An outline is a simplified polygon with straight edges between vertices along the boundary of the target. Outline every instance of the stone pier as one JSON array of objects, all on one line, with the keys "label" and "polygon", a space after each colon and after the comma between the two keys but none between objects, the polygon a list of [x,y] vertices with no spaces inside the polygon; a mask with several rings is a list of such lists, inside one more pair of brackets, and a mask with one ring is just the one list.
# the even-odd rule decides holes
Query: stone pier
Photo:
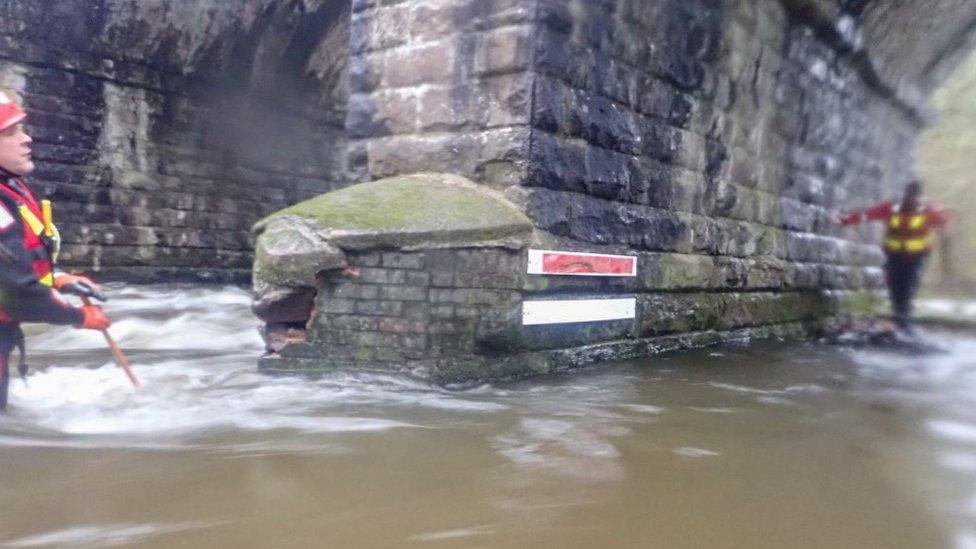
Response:
[{"label": "stone pier", "polygon": [[[810,325],[883,282],[875,229],[842,230],[831,223],[832,213],[895,196],[911,176],[917,135],[931,115],[924,99],[970,44],[976,8],[956,2],[937,2],[924,10],[865,2],[762,0],[601,1],[511,0],[491,2],[409,0],[352,2],[346,161],[352,181],[367,181],[419,172],[454,174],[501,193],[533,226],[531,238],[518,248],[442,244],[439,249],[380,247],[346,255],[347,265],[367,278],[320,272],[306,326],[263,361],[266,370],[317,369],[339,365],[407,369],[445,382],[553,371],[592,360],[641,356],[664,350],[744,338],[803,334]],[[632,256],[636,261],[636,276],[602,277],[529,274],[530,249]],[[526,302],[606,302],[632,299],[633,309],[626,318],[535,325],[527,320]],[[897,46],[890,33],[926,30],[911,52]],[[411,268],[386,267],[385,258],[401,257]],[[408,273],[419,283],[401,288]]]}]

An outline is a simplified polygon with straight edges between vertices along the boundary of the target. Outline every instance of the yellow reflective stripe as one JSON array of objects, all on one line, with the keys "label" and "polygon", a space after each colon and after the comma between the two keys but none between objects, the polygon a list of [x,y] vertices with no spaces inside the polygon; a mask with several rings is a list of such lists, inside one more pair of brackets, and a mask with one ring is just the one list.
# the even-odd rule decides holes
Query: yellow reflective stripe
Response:
[{"label": "yellow reflective stripe", "polygon": [[896,229],[900,228],[902,221],[902,216],[897,214],[890,217],[890,226],[892,229]]},{"label": "yellow reflective stripe", "polygon": [[41,200],[42,216],[42,222],[44,226],[44,232],[47,237],[53,237],[54,233],[52,206],[51,200],[46,199]]},{"label": "yellow reflective stripe", "polygon": [[915,253],[923,251],[929,248],[931,241],[931,235],[926,237],[920,238],[907,240],[904,245],[906,251]]},{"label": "yellow reflective stripe", "polygon": [[932,236],[928,234],[928,236],[920,238],[904,240],[896,239],[885,239],[885,248],[891,251],[905,251],[911,253],[917,253],[925,251],[930,247],[932,240]]},{"label": "yellow reflective stripe", "polygon": [[44,223],[25,205],[19,205],[18,210],[21,216],[26,222],[30,228],[36,235],[40,235],[44,230]]},{"label": "yellow reflective stripe", "polygon": [[52,288],[54,281],[53,273],[48,273],[48,274],[41,278],[40,282],[44,285]]},{"label": "yellow reflective stripe", "polygon": [[909,228],[915,230],[920,229],[924,225],[925,221],[925,214],[917,214],[919,215],[914,215],[909,218]]}]

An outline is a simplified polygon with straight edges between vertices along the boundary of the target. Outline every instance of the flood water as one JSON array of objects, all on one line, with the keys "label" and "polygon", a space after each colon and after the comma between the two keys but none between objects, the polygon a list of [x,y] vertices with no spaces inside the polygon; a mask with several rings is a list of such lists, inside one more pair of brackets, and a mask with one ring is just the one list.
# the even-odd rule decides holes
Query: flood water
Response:
[{"label": "flood water", "polygon": [[720,347],[624,363],[598,365],[573,374],[452,392],[395,375],[341,372],[317,380],[269,378],[256,373],[255,360],[262,348],[246,292],[237,288],[171,287],[115,288],[108,308],[116,322],[111,330],[131,357],[144,388],[134,392],[96,334],[60,328],[29,329],[33,372],[27,383],[13,380],[9,414],[0,417],[0,547],[695,547],[943,547],[976,548],[976,341],[959,334],[937,336],[949,353],[923,356],[804,343],[758,343]]}]

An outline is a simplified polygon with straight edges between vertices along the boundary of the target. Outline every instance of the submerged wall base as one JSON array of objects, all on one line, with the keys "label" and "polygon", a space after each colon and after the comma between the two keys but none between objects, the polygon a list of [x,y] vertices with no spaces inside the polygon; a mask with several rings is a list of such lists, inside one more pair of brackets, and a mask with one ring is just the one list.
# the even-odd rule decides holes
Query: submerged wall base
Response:
[{"label": "submerged wall base", "polygon": [[[631,279],[600,279],[596,277],[551,277],[526,274],[525,252],[498,248],[474,249],[465,248],[400,252],[374,252],[348,255],[352,275],[319,279],[307,322],[294,324],[293,337],[259,361],[260,371],[275,374],[314,374],[345,368],[401,372],[446,385],[539,375],[563,371],[594,362],[641,358],[664,352],[753,339],[805,338],[821,330],[823,318],[871,309],[878,300],[874,292],[802,290],[779,292],[762,290],[715,293],[701,290],[641,291],[641,282]],[[633,317],[601,321],[527,325],[523,316],[526,301],[575,300],[632,299],[636,306]],[[540,284],[540,279],[557,279],[558,284]]]},{"label": "submerged wall base", "polygon": [[[567,371],[593,363],[641,358],[680,350],[706,347],[725,343],[778,338],[789,339],[807,339],[819,332],[821,325],[819,321],[784,323],[722,331],[713,330],[636,339],[610,341],[570,348],[524,352],[510,355],[447,358],[431,361],[425,364],[417,363],[408,373],[444,385],[460,385],[485,381],[536,376]],[[276,375],[314,375],[346,368],[365,369],[358,361],[320,357],[278,356],[263,357],[258,364],[261,372]],[[377,364],[376,369],[390,371],[390,366]],[[393,371],[403,371],[393,366]]]}]

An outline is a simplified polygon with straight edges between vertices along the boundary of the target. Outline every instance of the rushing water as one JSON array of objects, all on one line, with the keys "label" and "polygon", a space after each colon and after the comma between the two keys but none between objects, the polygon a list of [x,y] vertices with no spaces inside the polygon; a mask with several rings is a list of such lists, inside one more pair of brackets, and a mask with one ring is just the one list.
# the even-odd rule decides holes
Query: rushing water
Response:
[{"label": "rushing water", "polygon": [[112,330],[136,366],[144,388],[135,392],[111,360],[98,333],[46,327],[28,330],[33,372],[27,383],[13,380],[9,414],[0,417],[0,547],[860,547],[976,547],[976,340],[958,334],[938,336],[949,353],[922,356],[812,344],[754,343],[599,366],[569,375],[453,392],[391,374],[340,372],[315,380],[263,377],[254,370],[261,346],[246,292],[234,288],[132,287],[114,289],[108,309],[116,321]]}]

